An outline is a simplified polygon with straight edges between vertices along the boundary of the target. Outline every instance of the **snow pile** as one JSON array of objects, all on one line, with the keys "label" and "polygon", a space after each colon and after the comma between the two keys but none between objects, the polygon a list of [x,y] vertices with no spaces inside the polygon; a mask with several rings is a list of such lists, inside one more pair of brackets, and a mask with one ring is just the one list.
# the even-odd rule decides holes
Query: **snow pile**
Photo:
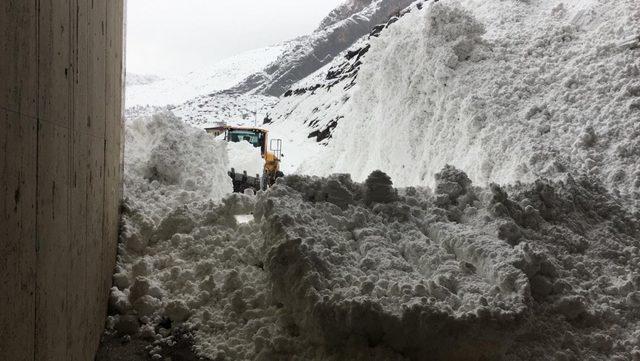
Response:
[{"label": "snow pile", "polygon": [[637,202],[640,183],[640,167],[637,147],[640,121],[638,83],[640,75],[640,50],[636,45],[640,27],[640,3],[632,0],[605,2],[590,0],[563,2],[557,0],[492,2],[469,0],[459,3],[451,1],[431,2],[403,17],[370,41],[370,49],[360,60],[361,64],[354,88],[328,87],[287,98],[274,109],[274,129],[302,128],[313,129],[312,124],[326,124],[326,151],[296,160],[300,172],[323,175],[339,172],[350,172],[356,180],[363,180],[374,169],[383,169],[400,185],[433,185],[434,174],[448,162],[468,171],[470,179],[479,184],[532,181],[539,177],[557,177],[569,171],[589,174],[600,179],[613,190],[627,196],[630,203]]},{"label": "snow pile", "polygon": [[[373,199],[394,199],[395,193],[369,199],[369,186],[360,189],[344,177],[337,177],[324,184],[304,184],[299,189],[295,179],[286,180],[301,192],[289,194],[274,191],[275,204],[264,212],[275,228],[271,237],[267,236],[269,251],[265,265],[271,275],[275,297],[293,312],[305,336],[331,350],[364,345],[382,345],[414,359],[421,359],[423,354],[441,360],[461,358],[474,349],[474,357],[495,358],[503,352],[524,315],[529,294],[526,275],[514,266],[519,262],[526,264],[525,252],[489,235],[474,234],[472,239],[467,228],[448,223],[445,215],[429,214],[428,209],[414,208],[404,203],[376,203]],[[329,203],[310,204],[308,200],[314,191],[319,193],[311,198],[328,194]],[[372,204],[372,208],[364,207],[363,202]],[[342,194],[352,195],[345,199]]]},{"label": "snow pile", "polygon": [[629,214],[602,188],[586,178],[556,183],[545,181],[504,189],[494,185],[489,188],[474,188],[466,174],[448,166],[436,176],[436,192],[412,188],[398,191],[379,185],[388,184],[384,174],[373,173],[365,185],[353,183],[348,176],[340,175],[324,179],[291,176],[259,199],[255,219],[262,220],[265,237],[265,269],[269,272],[275,299],[291,312],[301,336],[346,360],[347,355],[373,353],[372,347],[400,353],[385,359],[424,359],[451,360],[503,359],[514,360],[563,359],[623,359],[640,357],[640,302],[640,236],[637,217]]},{"label": "snow pile", "polygon": [[259,253],[261,237],[259,227],[253,222],[239,226],[232,215],[248,213],[253,209],[253,198],[236,194],[227,199],[220,205],[205,202],[177,208],[165,217],[160,227],[156,228],[151,237],[154,241],[139,253],[134,254],[121,250],[118,263],[118,272],[114,277],[116,286],[111,293],[111,309],[114,314],[110,319],[111,327],[122,335],[127,334],[148,340],[151,346],[147,349],[151,355],[161,355],[183,334],[189,334],[194,352],[213,360],[227,359],[232,360],[252,359],[255,355],[254,337],[277,328],[278,306],[269,302],[266,276],[259,266],[261,261]]},{"label": "snow pile", "polygon": [[[215,139],[201,130],[190,127],[170,113],[159,113],[150,118],[139,118],[126,123],[125,194],[118,257],[110,299],[110,312],[105,333],[122,336],[127,341],[133,337],[148,343],[147,351],[153,360],[176,354],[174,348],[186,345],[183,352],[199,354],[210,360],[233,360],[252,359],[261,351],[260,335],[277,335],[279,307],[269,301],[266,275],[260,267],[262,239],[259,226],[252,221],[239,226],[235,216],[251,214],[256,198],[237,194],[221,199],[232,191],[231,180],[228,176],[227,144]],[[241,143],[237,148],[246,152]]]},{"label": "snow pile", "polygon": [[262,175],[264,162],[261,153],[261,148],[257,148],[247,141],[242,141],[237,143],[231,142],[227,143],[228,155],[230,160],[229,169],[233,168],[236,172],[241,173],[246,171],[248,176]]},{"label": "snow pile", "polygon": [[[421,188],[393,189],[391,178],[379,171],[373,172],[364,183],[354,183],[347,174],[324,178],[292,176],[278,180],[275,187],[254,197],[234,194],[219,204],[204,202],[178,207],[166,215],[159,226],[149,231],[151,242],[142,249],[129,251],[127,240],[123,238],[112,292],[110,326],[119,333],[150,340],[149,352],[160,360],[182,335],[189,335],[192,350],[205,360],[422,360],[426,355],[435,360],[507,359],[512,360],[565,359],[627,359],[640,356],[640,231],[637,218],[613,201],[614,197],[589,178],[568,178],[563,182],[542,181],[511,187],[475,187],[466,174],[448,165],[436,174],[435,191]],[[235,215],[254,213],[254,221],[238,224]],[[137,214],[129,210],[124,218]]]},{"label": "snow pile", "polygon": [[[282,165],[287,174],[296,173],[302,170],[306,173],[318,175],[330,165],[304,164],[310,161],[326,162],[327,159],[314,159],[314,155],[325,154],[325,146],[331,142],[333,132],[337,126],[345,117],[345,109],[349,102],[359,70],[366,58],[367,53],[371,47],[371,40],[396,23],[402,17],[411,12],[422,8],[423,4],[419,1],[399,13],[384,23],[376,26],[366,35],[326,65],[296,84],[282,96],[270,115],[270,123],[266,125],[273,137],[282,139],[287,156]],[[344,3],[347,8],[357,4]],[[293,148],[296,152],[288,152]]]},{"label": "snow pile", "polygon": [[155,114],[153,117],[139,118],[127,121],[125,133],[125,144],[124,193],[133,208],[138,209],[157,222],[169,211],[188,202],[210,200],[219,201],[222,197],[231,192],[231,182],[227,174],[228,166],[226,143],[215,140],[200,129],[190,127],[169,112]]},{"label": "snow pile", "polygon": [[[185,335],[185,330],[197,329],[205,335],[198,339],[201,334],[189,332],[189,343],[193,337],[199,340],[199,352],[206,354],[213,352],[208,345],[222,343],[231,348],[248,349],[246,344],[229,341],[237,339],[245,340],[256,332],[255,326],[235,327],[239,304],[253,299],[251,307],[264,303],[264,277],[255,266],[257,252],[250,247],[251,242],[260,239],[258,227],[246,225],[240,233],[233,215],[251,213],[254,199],[238,195],[221,200],[232,191],[231,179],[226,175],[229,168],[225,143],[215,139],[199,129],[190,127],[170,113],[159,113],[150,118],[141,118],[126,122],[125,199],[123,211],[118,258],[110,300],[110,313],[107,331],[141,338],[153,343],[148,350],[151,355],[157,355]],[[228,333],[217,333],[219,339],[211,339],[211,328],[217,330],[221,325],[229,326]],[[255,290],[246,282],[257,283]],[[264,317],[258,313],[255,318]]]}]

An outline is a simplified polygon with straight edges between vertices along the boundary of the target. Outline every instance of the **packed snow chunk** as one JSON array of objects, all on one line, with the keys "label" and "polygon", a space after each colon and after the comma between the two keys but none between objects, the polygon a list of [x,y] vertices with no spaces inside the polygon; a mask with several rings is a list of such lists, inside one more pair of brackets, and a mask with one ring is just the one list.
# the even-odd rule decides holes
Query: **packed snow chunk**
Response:
[{"label": "packed snow chunk", "polygon": [[251,214],[246,214],[241,215],[236,215],[234,216],[237,223],[240,224],[245,224],[250,222],[254,220],[254,216]]},{"label": "packed snow chunk", "polygon": [[229,170],[233,168],[238,173],[246,172],[248,176],[252,176],[253,177],[257,175],[261,176],[263,172],[264,161],[261,154],[261,147],[254,147],[249,141],[241,141],[239,142],[228,142],[227,146],[229,162]]},{"label": "packed snow chunk", "polygon": [[448,196],[449,200],[457,204],[458,202],[458,198],[463,195],[468,194],[471,188],[472,182],[464,172],[460,171],[454,167],[449,165],[446,165],[441,172],[435,174],[436,188],[435,190],[437,194],[442,194]]},{"label": "packed snow chunk", "polygon": [[154,220],[140,212],[132,212],[126,212],[121,226],[120,237],[123,243],[127,247],[127,251],[142,254],[147,246],[153,234],[155,224]]},{"label": "packed snow chunk", "polygon": [[184,207],[180,207],[172,212],[164,218],[158,227],[154,237],[156,241],[167,240],[172,238],[176,234],[187,234],[191,232],[195,226],[194,216],[190,213],[188,208]]}]

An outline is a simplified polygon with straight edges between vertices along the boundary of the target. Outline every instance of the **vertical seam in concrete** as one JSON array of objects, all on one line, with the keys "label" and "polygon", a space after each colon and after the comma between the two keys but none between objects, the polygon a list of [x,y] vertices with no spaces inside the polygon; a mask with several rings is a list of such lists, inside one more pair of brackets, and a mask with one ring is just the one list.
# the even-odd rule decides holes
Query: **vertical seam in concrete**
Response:
[{"label": "vertical seam in concrete", "polygon": [[[70,29],[73,30],[69,32],[70,40],[71,64],[68,64],[72,70],[70,80],[69,91],[70,95],[69,99],[68,142],[68,181],[69,185],[67,195],[67,234],[72,236],[72,222],[74,215],[72,211],[72,199],[75,191],[73,185],[74,174],[76,165],[74,161],[76,134],[75,124],[76,110],[76,85],[80,76],[79,59],[79,6],[77,1],[69,1],[69,13]],[[68,314],[70,305],[72,304],[71,295],[69,291],[69,286],[71,274],[67,274],[65,288],[65,299],[67,310],[67,318],[72,317]],[[67,329],[67,338],[66,340],[67,348],[65,353],[67,360],[74,360],[73,355],[70,355],[73,351],[69,341],[74,335],[73,330]],[[72,245],[68,246],[67,251],[72,258],[75,257],[72,250]],[[74,241],[73,237],[68,237],[72,243]]]},{"label": "vertical seam in concrete", "polygon": [[[108,26],[109,22],[109,4],[107,0],[105,3],[102,30],[102,35],[104,38],[104,57],[105,61],[104,66],[104,109],[104,123],[105,121],[103,132],[103,182],[103,212],[101,234],[102,232],[101,262],[105,262],[106,255],[104,253],[107,248],[103,245],[106,241],[108,246],[112,240],[108,239],[110,232],[105,231],[105,222],[111,211],[107,209],[107,198],[109,193],[107,187],[110,182],[107,182],[108,176],[108,162],[109,156],[107,153],[107,138],[109,123],[109,115],[108,99],[110,98],[108,83],[109,85],[108,72],[110,62],[109,53],[109,38],[108,40],[109,28]],[[102,266],[101,270],[106,272],[106,267]],[[108,274],[104,276],[100,278],[108,277]]]},{"label": "vertical seam in concrete", "polygon": [[118,152],[120,153],[119,157],[118,184],[118,220],[120,215],[120,201],[124,194],[124,184],[123,179],[125,159],[124,160],[125,140],[125,126],[123,116],[126,105],[126,88],[125,84],[126,80],[126,64],[127,32],[127,0],[121,0],[122,5],[119,9],[123,12],[119,16],[119,24],[122,26],[120,36],[121,43],[120,48],[120,62],[118,66],[120,77],[119,87],[120,95],[120,106],[118,116],[118,126],[120,130],[119,135],[119,147]]},{"label": "vertical seam in concrete", "polygon": [[38,345],[37,340],[37,321],[38,275],[37,261],[39,249],[38,215],[39,211],[39,168],[38,164],[39,156],[39,142],[40,120],[40,24],[41,20],[40,13],[40,0],[34,0],[36,9],[36,31],[35,36],[36,46],[36,102],[35,106],[36,114],[36,144],[35,175],[35,215],[34,219],[35,233],[34,245],[35,250],[34,285],[33,306],[34,310],[33,315],[33,323],[34,327],[33,334],[33,360],[36,361],[37,349]]}]

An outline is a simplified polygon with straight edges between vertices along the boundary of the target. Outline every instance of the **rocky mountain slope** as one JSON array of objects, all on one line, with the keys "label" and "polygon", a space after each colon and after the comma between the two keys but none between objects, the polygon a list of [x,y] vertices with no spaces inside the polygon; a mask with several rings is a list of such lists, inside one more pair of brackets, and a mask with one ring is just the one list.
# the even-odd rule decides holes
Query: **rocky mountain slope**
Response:
[{"label": "rocky mountain slope", "polygon": [[341,52],[347,48],[377,25],[384,22],[413,2],[413,0],[349,0],[331,13],[328,17],[323,20],[319,28],[312,34],[295,39],[290,47],[274,62],[263,70],[252,75],[234,87],[229,91],[237,93],[246,93],[251,92],[274,96],[280,96],[295,83],[303,79],[331,61]]}]

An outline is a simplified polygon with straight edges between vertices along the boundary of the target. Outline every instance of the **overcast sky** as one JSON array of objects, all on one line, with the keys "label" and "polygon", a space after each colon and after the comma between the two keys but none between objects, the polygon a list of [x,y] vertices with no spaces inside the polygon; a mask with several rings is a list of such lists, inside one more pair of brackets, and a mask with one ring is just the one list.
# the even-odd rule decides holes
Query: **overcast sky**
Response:
[{"label": "overcast sky", "polygon": [[242,52],[270,45],[312,32],[324,17],[343,0],[128,0],[127,37],[127,71],[134,73],[166,75],[185,73]]}]

